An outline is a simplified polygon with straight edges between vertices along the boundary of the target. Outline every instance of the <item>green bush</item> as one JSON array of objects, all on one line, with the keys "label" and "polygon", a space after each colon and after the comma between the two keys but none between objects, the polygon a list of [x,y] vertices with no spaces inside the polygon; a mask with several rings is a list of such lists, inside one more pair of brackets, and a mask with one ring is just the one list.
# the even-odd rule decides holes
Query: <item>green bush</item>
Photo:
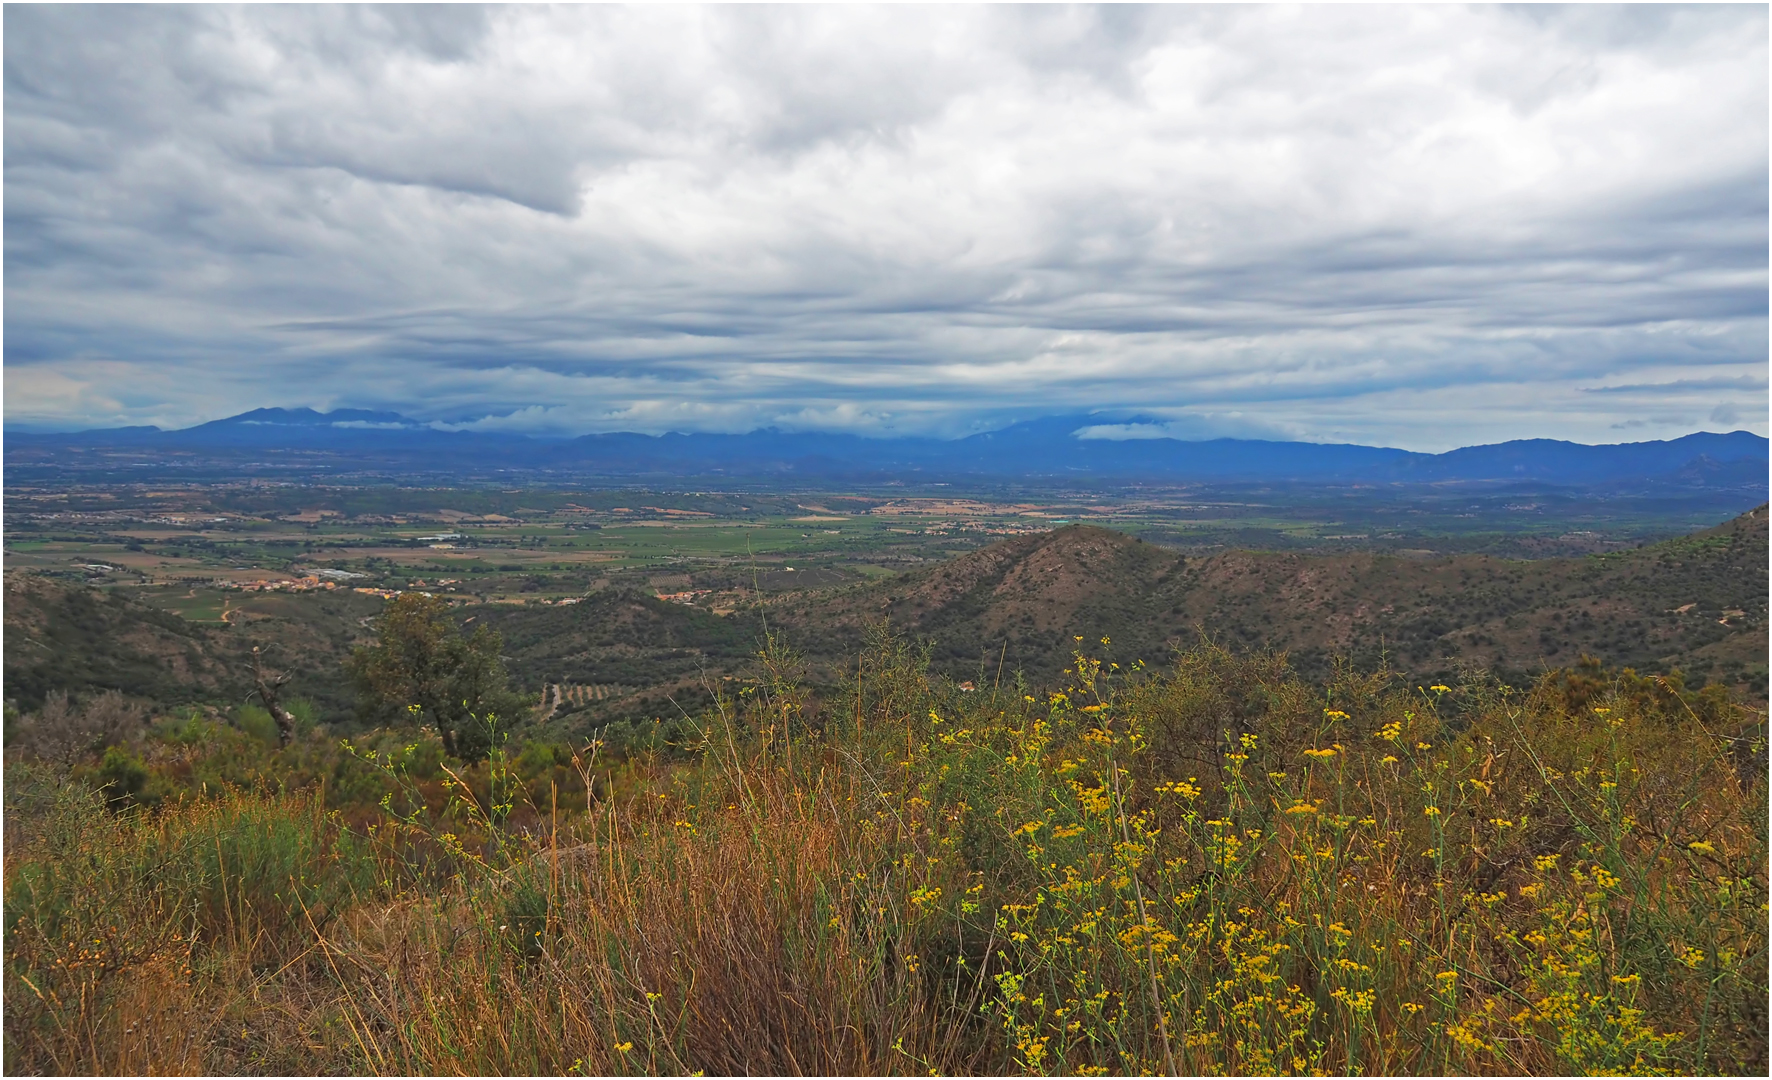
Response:
[{"label": "green bush", "polygon": [[506,893],[503,900],[499,928],[505,939],[519,956],[530,959],[538,957],[543,953],[550,912],[549,897],[545,880],[539,884],[523,874]]},{"label": "green bush", "polygon": [[125,747],[114,745],[106,749],[96,773],[99,788],[112,809],[120,809],[133,804],[148,783],[149,773],[141,758]]},{"label": "green bush", "polygon": [[246,705],[236,709],[234,723],[242,731],[269,746],[278,745],[279,735],[274,719],[268,711],[258,706]]}]

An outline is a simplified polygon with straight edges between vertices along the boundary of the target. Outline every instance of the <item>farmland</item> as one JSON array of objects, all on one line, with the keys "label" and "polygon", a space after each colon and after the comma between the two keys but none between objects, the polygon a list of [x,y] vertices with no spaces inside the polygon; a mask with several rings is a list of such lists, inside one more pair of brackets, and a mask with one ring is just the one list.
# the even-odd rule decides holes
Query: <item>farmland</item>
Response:
[{"label": "farmland", "polygon": [[1260,489],[1107,490],[1033,497],[1017,491],[956,496],[938,491],[751,493],[373,488],[255,485],[9,490],[5,564],[137,589],[151,602],[217,619],[223,603],[208,592],[277,582],[284,590],[317,568],[347,571],[352,587],[429,587],[486,603],[522,603],[571,597],[613,583],[673,592],[697,591],[707,607],[730,606],[737,591],[784,589],[878,578],[1014,537],[1074,522],[1104,526],[1187,552],[1242,548],[1329,553],[1362,549],[1411,555],[1485,553],[1530,558],[1617,550],[1705,527],[1728,515],[1708,506],[1560,496],[1468,495]]}]

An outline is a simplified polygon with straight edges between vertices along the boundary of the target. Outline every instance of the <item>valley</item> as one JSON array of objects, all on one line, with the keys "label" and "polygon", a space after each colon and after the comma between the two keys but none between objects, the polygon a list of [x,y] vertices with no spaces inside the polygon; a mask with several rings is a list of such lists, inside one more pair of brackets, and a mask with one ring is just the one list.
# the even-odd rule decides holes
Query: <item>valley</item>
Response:
[{"label": "valley", "polygon": [[958,682],[1051,684],[1062,676],[1077,640],[1109,639],[1115,660],[1154,663],[1205,638],[1241,649],[1280,649],[1303,675],[1322,678],[1343,660],[1367,671],[1385,665],[1425,684],[1480,671],[1519,685],[1590,655],[1610,664],[1722,684],[1762,706],[1766,698],[1766,509],[1716,522],[1702,506],[1659,507],[1565,492],[1484,496],[1313,489],[1090,490],[1065,494],[931,489],[825,492],[235,486],[61,488],[8,493],[7,699],[29,710],[52,689],[115,689],[162,705],[243,700],[250,647],[257,645],[331,724],[351,724],[351,693],[337,675],[389,597],[413,590],[447,598],[458,620],[499,630],[514,685],[535,699],[548,727],[578,736],[614,721],[668,718],[707,704],[711,691],[746,665],[771,629],[807,660],[809,679],[830,689],[842,681],[870,626],[882,620],[930,644],[933,668]]}]

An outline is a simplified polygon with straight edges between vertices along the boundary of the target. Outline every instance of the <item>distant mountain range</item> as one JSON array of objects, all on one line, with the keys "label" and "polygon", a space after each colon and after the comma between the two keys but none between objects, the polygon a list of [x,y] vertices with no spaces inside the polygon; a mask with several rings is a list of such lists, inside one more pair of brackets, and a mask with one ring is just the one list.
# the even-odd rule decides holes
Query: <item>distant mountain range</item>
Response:
[{"label": "distant mountain range", "polygon": [[761,430],[743,434],[594,434],[572,439],[547,439],[518,434],[444,431],[391,412],[265,408],[183,430],[131,427],[56,434],[7,433],[5,458],[11,467],[94,467],[124,457],[189,467],[194,457],[212,466],[273,463],[412,474],[446,471],[534,471],[592,477],[865,480],[1087,480],[1237,482],[1327,481],[1361,483],[1519,482],[1568,486],[1634,485],[1765,490],[1768,474],[1768,439],[1747,432],[1699,433],[1668,440],[1592,446],[1548,439],[1521,440],[1430,454],[1367,446],[1257,440],[1088,437],[1109,421],[1098,415],[1052,416],[957,440]]}]

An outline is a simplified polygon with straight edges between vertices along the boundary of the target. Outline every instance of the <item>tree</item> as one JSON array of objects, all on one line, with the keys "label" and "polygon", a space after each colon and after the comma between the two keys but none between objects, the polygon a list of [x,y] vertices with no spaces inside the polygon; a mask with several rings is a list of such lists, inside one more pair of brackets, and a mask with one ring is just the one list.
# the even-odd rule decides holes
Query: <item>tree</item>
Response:
[{"label": "tree", "polygon": [[391,600],[377,624],[377,643],[355,650],[346,667],[358,690],[360,713],[369,721],[392,725],[413,722],[435,726],[448,753],[464,760],[477,760],[489,752],[494,718],[508,722],[526,707],[523,698],[509,689],[500,655],[502,636],[483,626],[465,638],[449,615],[447,601],[419,593],[405,593]]},{"label": "tree", "polygon": [[260,699],[277,726],[280,745],[286,746],[294,735],[296,724],[295,717],[280,705],[278,692],[291,676],[286,673],[267,676],[263,666],[260,646],[254,646],[252,650],[255,693]]}]

